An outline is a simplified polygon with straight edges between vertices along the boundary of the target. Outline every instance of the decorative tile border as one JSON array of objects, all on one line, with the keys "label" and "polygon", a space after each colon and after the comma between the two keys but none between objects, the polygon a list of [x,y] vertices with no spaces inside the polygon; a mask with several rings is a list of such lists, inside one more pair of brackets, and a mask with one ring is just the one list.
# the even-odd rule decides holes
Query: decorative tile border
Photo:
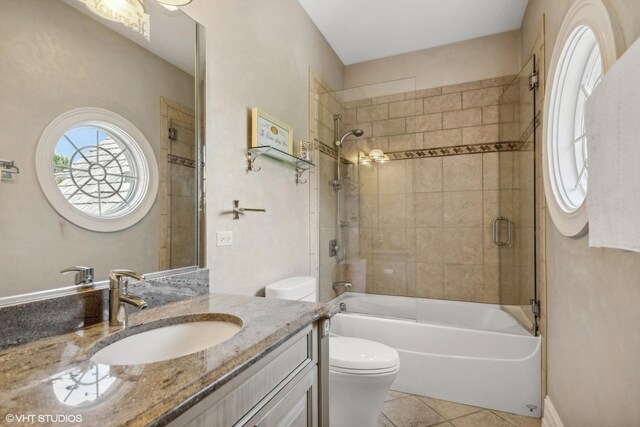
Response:
[{"label": "decorative tile border", "polygon": [[[521,142],[519,141],[504,142],[484,144],[478,144],[422,149],[384,153],[389,156],[390,160],[404,160],[420,158],[442,157],[459,155],[514,151],[533,151],[533,143],[528,141]],[[319,143],[319,151],[336,159],[337,154],[336,150],[329,147],[322,143]],[[350,164],[348,160],[343,159],[343,162]]]},{"label": "decorative tile border", "polygon": [[513,141],[509,142],[504,142],[485,144],[477,144],[425,149],[421,149],[405,151],[384,153],[389,156],[390,160],[403,160],[419,158],[444,157],[449,156],[472,154],[497,152],[516,151],[522,151],[530,143],[524,142]]},{"label": "decorative tile border", "polygon": [[337,150],[333,148],[328,146],[325,144],[321,142],[318,143],[318,148],[321,153],[328,155],[334,158],[338,157],[337,156]]},{"label": "decorative tile border", "polygon": [[167,158],[169,163],[184,166],[191,168],[195,168],[195,160],[193,160],[174,155],[168,154]]},{"label": "decorative tile border", "polygon": [[[330,147],[323,143],[316,140],[318,143],[318,148],[320,152],[321,153],[325,154],[335,159],[337,158],[337,150],[331,147]],[[341,160],[342,163],[348,165],[353,163],[343,157],[342,157]]]},{"label": "decorative tile border", "polygon": [[[533,151],[533,141],[528,141],[531,135],[540,122],[540,118],[538,114],[534,122],[531,123],[524,132],[520,141],[513,141],[489,143],[463,145],[447,147],[438,147],[434,148],[392,152],[385,152],[391,160],[403,160],[421,158],[442,157],[460,155],[497,152],[518,151]],[[321,153],[328,155],[335,159],[337,156],[337,150],[318,141],[318,148]],[[350,161],[343,159],[343,163],[350,164]]]}]

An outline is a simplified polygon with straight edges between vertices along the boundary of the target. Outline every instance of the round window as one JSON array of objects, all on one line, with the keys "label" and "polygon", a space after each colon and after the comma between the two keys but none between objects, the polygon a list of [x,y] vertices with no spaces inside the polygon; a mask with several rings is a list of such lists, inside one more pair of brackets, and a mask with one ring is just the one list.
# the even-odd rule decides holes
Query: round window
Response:
[{"label": "round window", "polygon": [[616,41],[621,34],[615,33],[606,6],[599,0],[577,0],[570,9],[560,29],[549,71],[550,80],[545,97],[546,118],[544,124],[543,164],[545,191],[550,215],[559,231],[570,237],[585,232],[588,219],[585,203],[588,189],[588,143],[586,135],[585,110],[589,96],[593,93],[606,71],[617,59]]},{"label": "round window", "polygon": [[138,129],[125,119],[111,112],[95,108],[84,108],[70,111],[55,119],[44,132],[38,145],[37,162],[38,178],[48,200],[61,215],[81,227],[96,231],[116,231],[130,227],[144,217],[151,207],[156,197],[158,176],[157,167],[151,146]]},{"label": "round window", "polygon": [[587,158],[587,143],[584,117],[586,101],[602,77],[602,63],[600,50],[593,31],[587,26],[579,26],[570,36],[563,49],[557,71],[552,82],[553,88],[549,114],[550,123],[548,137],[550,151],[548,161],[553,165],[551,179],[554,193],[562,210],[571,214],[582,206],[586,198],[588,165]]}]

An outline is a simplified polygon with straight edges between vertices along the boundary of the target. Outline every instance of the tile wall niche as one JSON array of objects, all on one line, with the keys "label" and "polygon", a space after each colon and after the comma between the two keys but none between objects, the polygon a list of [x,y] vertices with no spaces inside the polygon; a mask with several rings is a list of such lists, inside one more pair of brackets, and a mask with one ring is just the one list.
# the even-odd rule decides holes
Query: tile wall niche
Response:
[{"label": "tile wall niche", "polygon": [[[513,178],[514,163],[514,150],[520,149],[521,127],[518,89],[503,93],[515,76],[506,77],[344,102],[344,129],[362,128],[366,135],[352,143],[353,150],[347,153],[348,158],[357,160],[358,152],[367,153],[375,147],[391,154],[392,161],[371,166],[359,165],[356,178],[359,182],[359,198],[358,232],[352,232],[353,237],[359,236],[358,253],[352,256],[364,261],[366,274],[366,292],[372,293],[494,303],[500,302],[500,276],[515,269],[500,271],[500,255],[492,240],[492,219],[501,214],[501,201],[506,193],[512,197],[509,202],[513,211]],[[502,263],[513,267],[513,258],[509,263],[503,254]]]}]

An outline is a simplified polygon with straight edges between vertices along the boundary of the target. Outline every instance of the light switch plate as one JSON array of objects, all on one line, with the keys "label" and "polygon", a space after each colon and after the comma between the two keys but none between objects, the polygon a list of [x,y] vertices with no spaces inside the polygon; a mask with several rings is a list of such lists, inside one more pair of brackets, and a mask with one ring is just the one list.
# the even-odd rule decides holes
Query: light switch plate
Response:
[{"label": "light switch plate", "polygon": [[217,232],[216,233],[216,246],[229,246],[233,245],[233,232],[231,231],[219,231]]}]

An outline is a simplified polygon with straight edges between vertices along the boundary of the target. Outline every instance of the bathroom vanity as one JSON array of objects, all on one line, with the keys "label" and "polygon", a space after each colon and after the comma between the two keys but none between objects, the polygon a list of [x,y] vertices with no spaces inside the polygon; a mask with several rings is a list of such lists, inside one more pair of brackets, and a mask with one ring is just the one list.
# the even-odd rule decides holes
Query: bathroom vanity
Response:
[{"label": "bathroom vanity", "polygon": [[242,372],[235,378],[172,422],[169,426],[263,426],[272,425],[295,426],[318,426],[318,382],[317,351],[318,327],[314,324],[306,327],[253,366]]},{"label": "bathroom vanity", "polygon": [[[82,425],[126,425],[217,426],[247,425],[256,426],[276,425],[309,426],[328,425],[326,397],[323,392],[323,372],[328,371],[328,338],[323,331],[328,331],[327,319],[333,314],[327,305],[222,294],[210,294],[131,314],[126,329],[111,327],[105,322],[67,333],[4,349],[0,353],[0,365],[4,368],[0,380],[0,400],[4,414],[16,416],[57,414],[82,418]],[[147,364],[105,365],[90,361],[93,355],[112,342],[115,332],[119,338],[146,330],[151,323],[154,328],[175,324],[178,317],[182,323],[212,315],[206,313],[218,313],[242,319],[242,328],[229,339],[210,348],[177,358]],[[21,424],[16,417],[15,425]]]}]

